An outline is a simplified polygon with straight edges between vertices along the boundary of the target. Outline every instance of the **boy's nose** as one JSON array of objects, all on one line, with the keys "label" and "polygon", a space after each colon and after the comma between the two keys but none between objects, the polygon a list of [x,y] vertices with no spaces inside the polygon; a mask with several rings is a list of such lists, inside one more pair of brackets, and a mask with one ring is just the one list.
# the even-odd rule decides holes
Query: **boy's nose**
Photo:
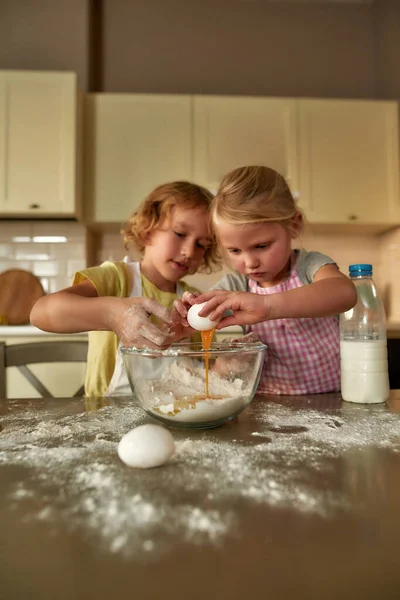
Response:
[{"label": "boy's nose", "polygon": [[194,254],[195,250],[195,244],[189,240],[185,240],[184,245],[183,243],[182,251],[183,255],[187,258],[192,258]]}]

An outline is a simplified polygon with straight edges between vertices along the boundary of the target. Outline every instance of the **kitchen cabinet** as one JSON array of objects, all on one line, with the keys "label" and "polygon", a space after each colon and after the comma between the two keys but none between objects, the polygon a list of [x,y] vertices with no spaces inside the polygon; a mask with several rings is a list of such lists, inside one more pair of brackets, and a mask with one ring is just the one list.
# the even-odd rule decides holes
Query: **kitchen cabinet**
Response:
[{"label": "kitchen cabinet", "polygon": [[192,180],[191,109],[191,97],[185,95],[107,94],[87,95],[85,106],[85,132],[86,150],[85,173],[85,218],[88,223],[120,222],[126,220],[139,204],[157,185],[174,180]]},{"label": "kitchen cabinet", "polygon": [[310,223],[371,225],[378,229],[400,224],[398,133],[398,107],[397,102],[353,100],[329,100],[299,99],[298,104],[298,122],[299,126],[298,151],[300,205],[304,208],[307,219]]},{"label": "kitchen cabinet", "polygon": [[86,163],[85,201],[87,205],[86,220],[90,224],[124,221],[147,194],[158,184],[176,179],[190,179],[215,192],[223,175],[236,167],[253,164],[269,165],[285,177],[309,224],[334,230],[366,227],[372,232],[378,232],[400,224],[398,102],[389,101],[278,98],[234,96],[206,96],[119,94],[96,94],[87,96],[85,113]]},{"label": "kitchen cabinet", "polygon": [[78,114],[78,95],[76,74],[66,72],[0,71],[0,217],[74,217],[79,215],[79,161],[77,156]]},{"label": "kitchen cabinet", "polygon": [[295,193],[298,187],[297,156],[296,100],[287,98],[245,97],[194,96],[194,124],[193,135],[194,157],[194,180],[215,192],[223,175],[236,167],[261,164],[268,166],[283,174]]}]

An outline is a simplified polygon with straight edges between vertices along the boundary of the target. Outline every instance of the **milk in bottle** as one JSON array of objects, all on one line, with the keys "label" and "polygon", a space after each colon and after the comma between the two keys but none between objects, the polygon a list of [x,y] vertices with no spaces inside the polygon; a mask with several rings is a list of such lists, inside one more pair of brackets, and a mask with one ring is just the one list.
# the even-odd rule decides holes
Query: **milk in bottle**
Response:
[{"label": "milk in bottle", "polygon": [[385,311],[372,278],[372,264],[356,264],[349,267],[349,274],[357,290],[358,300],[355,307],[340,315],[341,392],[343,400],[360,403],[380,403],[388,399],[389,393]]}]

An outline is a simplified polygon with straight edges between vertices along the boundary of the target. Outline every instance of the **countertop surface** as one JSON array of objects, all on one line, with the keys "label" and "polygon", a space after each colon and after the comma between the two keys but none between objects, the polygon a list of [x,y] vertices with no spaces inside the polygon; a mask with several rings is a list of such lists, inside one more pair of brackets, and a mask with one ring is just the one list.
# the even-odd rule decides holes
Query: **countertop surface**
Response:
[{"label": "countertop surface", "polygon": [[120,463],[116,445],[124,433],[137,425],[152,421],[132,399],[29,399],[0,401],[0,529],[1,599],[124,599],[128,598],[185,600],[267,598],[274,600],[398,599],[400,586],[400,392],[392,391],[388,405],[353,405],[342,402],[338,394],[292,397],[259,397],[235,420],[213,430],[172,430],[178,449],[168,464],[153,470],[133,470]]},{"label": "countertop surface", "polygon": [[[65,335],[72,336],[86,336],[87,332],[63,334],[57,334],[46,332],[29,324],[25,325],[15,326],[0,325],[0,339],[8,337],[31,337],[41,336],[48,337]],[[235,334],[242,335],[242,329],[239,327],[232,326],[223,329],[218,332],[219,334],[228,335],[226,334],[233,335]]]},{"label": "countertop surface", "polygon": [[[54,334],[43,331],[29,324],[25,325],[17,326],[0,326],[0,338],[13,337],[46,336],[63,335],[61,334]],[[387,325],[387,333],[388,337],[396,338],[400,337],[400,322],[393,322],[389,321]],[[221,335],[242,335],[242,329],[238,326],[230,326],[216,332]],[[87,335],[87,333],[79,333],[77,334],[66,334],[69,335]]]},{"label": "countertop surface", "polygon": [[25,325],[15,326],[8,326],[4,325],[0,326],[0,339],[4,339],[8,337],[50,337],[66,335],[71,336],[85,336],[88,334],[84,332],[80,333],[57,334],[46,332],[40,329],[29,324]]}]

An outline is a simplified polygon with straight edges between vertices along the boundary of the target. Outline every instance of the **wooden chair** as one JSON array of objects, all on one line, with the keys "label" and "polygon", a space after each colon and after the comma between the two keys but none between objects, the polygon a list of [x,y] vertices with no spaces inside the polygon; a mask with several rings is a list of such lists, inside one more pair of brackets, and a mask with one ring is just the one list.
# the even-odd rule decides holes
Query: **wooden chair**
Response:
[{"label": "wooden chair", "polygon": [[[74,341],[54,341],[8,345],[0,341],[0,398],[6,398],[7,391],[7,367],[16,367],[25,377],[39,393],[43,397],[54,397],[30,369],[27,365],[42,363],[65,362],[86,362],[87,358],[88,342],[83,340]],[[73,396],[76,397],[84,395],[84,386],[82,385]]]}]

